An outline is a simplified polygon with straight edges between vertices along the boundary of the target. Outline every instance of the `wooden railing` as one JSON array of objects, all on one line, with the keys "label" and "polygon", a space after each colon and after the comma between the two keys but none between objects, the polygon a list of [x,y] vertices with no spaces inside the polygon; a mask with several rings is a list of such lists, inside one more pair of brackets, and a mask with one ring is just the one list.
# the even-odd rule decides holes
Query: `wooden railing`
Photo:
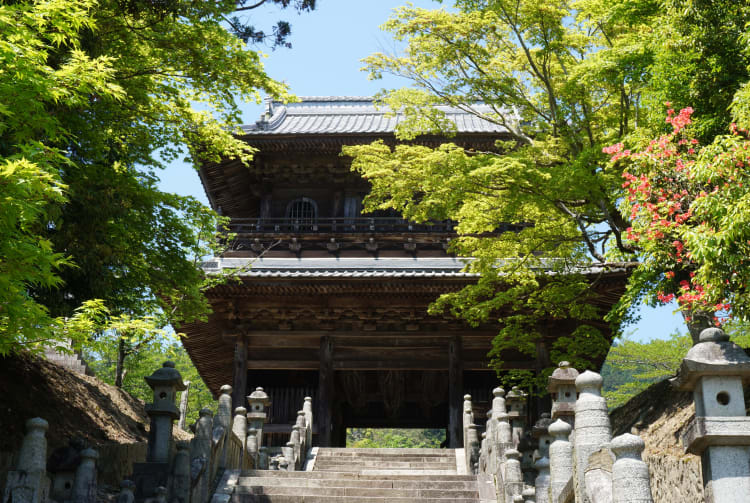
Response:
[{"label": "wooden railing", "polygon": [[242,235],[255,234],[283,233],[287,234],[308,233],[406,233],[411,232],[434,233],[454,233],[455,222],[448,220],[423,223],[415,223],[401,218],[387,217],[365,217],[349,218],[342,217],[338,218],[319,218],[311,220],[305,220],[286,218],[232,218],[229,227],[230,232]]}]

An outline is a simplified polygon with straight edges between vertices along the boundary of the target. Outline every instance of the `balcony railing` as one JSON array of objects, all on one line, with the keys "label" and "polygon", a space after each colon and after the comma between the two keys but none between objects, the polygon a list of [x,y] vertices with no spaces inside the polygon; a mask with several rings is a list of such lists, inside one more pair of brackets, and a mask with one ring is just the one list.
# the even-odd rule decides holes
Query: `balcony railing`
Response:
[{"label": "balcony railing", "polygon": [[318,218],[314,220],[298,220],[287,218],[267,218],[263,219],[245,218],[233,218],[230,223],[230,232],[241,234],[268,234],[277,233],[286,234],[309,233],[406,233],[410,232],[421,233],[454,233],[455,221],[435,221],[427,223],[415,223],[401,218],[387,217],[370,217],[342,218]]},{"label": "balcony railing", "polygon": [[455,222],[448,220],[418,224],[401,218],[387,217],[369,217],[347,218],[318,218],[314,220],[297,220],[289,218],[233,218],[229,225],[230,232],[241,234],[310,234],[315,233],[322,234],[329,233],[334,234],[370,233],[374,232],[381,233],[426,232],[449,233],[453,232]]}]

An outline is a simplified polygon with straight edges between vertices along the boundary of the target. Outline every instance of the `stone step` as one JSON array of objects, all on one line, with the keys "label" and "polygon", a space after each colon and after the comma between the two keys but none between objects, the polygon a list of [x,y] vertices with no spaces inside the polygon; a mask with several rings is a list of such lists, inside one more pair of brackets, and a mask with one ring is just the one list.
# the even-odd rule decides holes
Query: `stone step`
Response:
[{"label": "stone step", "polygon": [[476,488],[472,490],[413,489],[391,488],[336,487],[310,487],[246,485],[240,485],[235,490],[235,494],[300,496],[335,496],[355,498],[388,498],[389,500],[426,498],[453,501],[461,499],[478,499],[478,492]]},{"label": "stone step", "polygon": [[446,457],[412,456],[385,456],[365,455],[350,457],[322,455],[318,454],[315,459],[330,461],[330,462],[347,463],[363,461],[403,462],[419,462],[442,463],[448,463],[455,462],[455,456]]},{"label": "stone step", "polygon": [[380,497],[358,497],[354,498],[347,496],[335,496],[281,495],[273,495],[237,494],[233,494],[231,499],[232,503],[355,503],[438,503],[445,503],[449,501],[455,503],[476,503],[480,501],[478,498],[459,498],[455,499],[439,498],[402,498]]},{"label": "stone step", "polygon": [[321,447],[318,454],[344,456],[355,456],[365,454],[380,456],[455,456],[455,449],[449,449],[413,448],[325,448]]},{"label": "stone step", "polygon": [[266,477],[316,479],[347,479],[370,480],[403,480],[426,481],[438,480],[441,481],[470,481],[475,482],[477,478],[473,475],[467,475],[447,474],[441,472],[435,475],[418,471],[397,471],[405,473],[394,474],[372,472],[389,472],[389,470],[369,470],[365,473],[351,472],[319,471],[295,471],[253,470],[246,470],[241,473],[241,479],[252,477]]},{"label": "stone step", "polygon": [[445,481],[440,478],[414,480],[410,479],[369,478],[365,479],[345,478],[318,478],[264,477],[241,477],[237,484],[245,486],[258,486],[315,487],[346,487],[412,489],[459,490],[476,490],[476,481]]},{"label": "stone step", "polygon": [[368,469],[387,469],[391,470],[402,469],[427,470],[451,470],[455,471],[455,461],[451,463],[413,462],[399,462],[378,460],[349,462],[333,462],[323,459],[316,459],[314,467],[314,470],[329,470],[354,471]]}]

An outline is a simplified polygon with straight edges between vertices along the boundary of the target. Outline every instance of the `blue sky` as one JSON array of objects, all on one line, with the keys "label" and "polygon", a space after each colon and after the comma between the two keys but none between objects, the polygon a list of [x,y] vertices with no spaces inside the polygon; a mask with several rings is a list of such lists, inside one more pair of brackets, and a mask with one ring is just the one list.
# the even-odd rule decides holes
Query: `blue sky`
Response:
[{"label": "blue sky", "polygon": [[[405,4],[405,0],[318,0],[318,7],[314,12],[297,15],[293,11],[281,12],[276,8],[264,6],[251,12],[249,20],[259,28],[271,27],[277,19],[286,19],[292,24],[291,49],[262,50],[268,55],[265,61],[267,72],[274,78],[290,85],[292,92],[299,96],[323,96],[328,95],[369,96],[384,88],[394,88],[408,85],[407,81],[392,77],[377,81],[368,81],[366,73],[361,71],[361,59],[374,52],[394,52],[398,47],[385,32],[380,31],[379,26],[387,20],[394,8]],[[672,314],[674,305],[654,309],[643,306],[640,323],[625,329],[636,340],[646,340],[666,337],[675,330],[686,331],[681,316]],[[187,164],[176,162],[161,173],[161,189],[185,195],[191,195],[208,204],[197,174]],[[243,106],[243,122],[248,123],[256,122],[263,110],[263,106],[254,103]],[[427,0],[412,0],[415,7],[440,8],[440,3]]]}]

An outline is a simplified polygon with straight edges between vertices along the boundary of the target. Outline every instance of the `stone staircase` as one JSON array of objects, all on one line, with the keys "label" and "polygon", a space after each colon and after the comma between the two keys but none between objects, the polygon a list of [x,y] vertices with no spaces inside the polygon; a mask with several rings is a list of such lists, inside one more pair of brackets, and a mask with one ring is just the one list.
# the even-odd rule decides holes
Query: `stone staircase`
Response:
[{"label": "stone staircase", "polygon": [[383,503],[467,503],[480,501],[477,477],[458,473],[463,462],[461,449],[457,465],[457,451],[445,449],[355,449],[319,448],[315,457],[308,462],[307,471],[296,472],[255,470],[241,473],[232,485],[231,502],[246,503],[322,503],[332,502]]}]

